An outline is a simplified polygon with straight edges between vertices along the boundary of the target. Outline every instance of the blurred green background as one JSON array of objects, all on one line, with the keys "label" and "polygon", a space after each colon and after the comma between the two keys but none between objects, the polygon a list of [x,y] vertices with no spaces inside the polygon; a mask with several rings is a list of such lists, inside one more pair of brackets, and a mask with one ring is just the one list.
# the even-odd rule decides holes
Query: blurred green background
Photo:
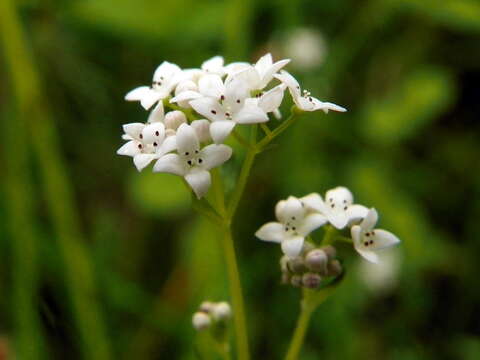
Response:
[{"label": "blurred green background", "polygon": [[[279,247],[256,240],[252,234],[261,224],[272,219],[275,202],[290,195],[302,196],[313,191],[322,193],[338,184],[350,187],[359,203],[376,207],[381,215],[380,226],[397,234],[404,242],[390,254],[385,266],[369,267],[347,246],[338,248],[349,272],[341,288],[315,313],[301,359],[480,359],[480,243],[477,232],[480,215],[480,89],[480,2],[475,0],[304,0],[224,1],[0,0],[0,112],[1,120],[0,267],[0,359],[194,359],[195,336],[190,317],[202,300],[228,300],[223,258],[214,228],[190,210],[190,197],[177,177],[145,171],[137,174],[130,159],[117,156],[122,123],[145,121],[147,114],[139,105],[122,101],[127,90],[150,82],[154,68],[164,59],[185,67],[199,66],[202,61],[220,53],[230,61],[253,61],[270,50],[276,59],[287,57],[294,59],[288,68],[314,96],[348,107],[348,114],[307,114],[275,142],[280,146],[259,156],[234,230],[247,307],[253,358],[278,359],[284,355],[298,312],[298,290],[280,285]],[[223,169],[231,186],[243,154],[238,147],[234,157]]]}]

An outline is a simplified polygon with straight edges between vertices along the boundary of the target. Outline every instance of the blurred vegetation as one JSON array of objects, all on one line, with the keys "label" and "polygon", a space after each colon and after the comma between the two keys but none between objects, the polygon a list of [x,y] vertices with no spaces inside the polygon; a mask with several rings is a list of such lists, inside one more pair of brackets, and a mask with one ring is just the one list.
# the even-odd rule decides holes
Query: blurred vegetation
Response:
[{"label": "blurred vegetation", "polygon": [[[382,226],[397,234],[404,242],[394,253],[398,265],[387,285],[371,286],[367,274],[385,271],[381,268],[365,271],[365,264],[347,247],[339,247],[349,272],[345,282],[314,316],[301,359],[480,359],[480,283],[478,279],[480,244],[476,230],[480,213],[480,142],[478,116],[480,112],[480,2],[475,0],[345,0],[219,1],[1,0],[0,5],[0,96],[2,176],[0,180],[0,357],[30,359],[194,359],[195,333],[191,326],[191,315],[202,299],[228,300],[223,258],[214,229],[191,211],[189,196],[176,176],[136,172],[130,160],[114,155],[121,142],[121,123],[144,121],[147,115],[137,104],[123,102],[125,92],[149,81],[154,68],[165,59],[192,68],[213,55],[223,54],[227,61],[254,60],[269,50],[276,58],[293,57],[287,46],[297,28],[313,30],[323,46],[317,64],[290,69],[315,96],[348,107],[348,114],[308,114],[276,142],[280,146],[259,156],[241,208],[236,241],[247,304],[252,345],[257,358],[279,359],[284,354],[298,313],[298,291],[279,285],[279,248],[254,239],[253,232],[272,217],[276,200],[345,185],[355,193],[357,202],[379,209]],[[243,151],[237,148],[234,159],[223,168],[231,187]]]}]

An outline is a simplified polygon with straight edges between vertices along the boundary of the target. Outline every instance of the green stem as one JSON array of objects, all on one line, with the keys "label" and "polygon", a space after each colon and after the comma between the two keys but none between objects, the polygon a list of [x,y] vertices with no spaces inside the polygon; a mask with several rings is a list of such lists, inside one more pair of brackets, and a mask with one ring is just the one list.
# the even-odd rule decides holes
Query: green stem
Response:
[{"label": "green stem", "polygon": [[301,311],[287,354],[284,360],[294,360],[298,359],[299,354],[302,347],[311,317],[316,307],[312,301],[311,302],[311,297],[305,297],[305,295],[301,303]]},{"label": "green stem", "polygon": [[336,239],[337,230],[331,225],[327,225],[326,224],[324,237],[321,244],[324,245],[329,245],[333,244]]},{"label": "green stem", "polygon": [[288,118],[272,131],[268,134],[260,141],[258,142],[257,147],[258,151],[263,151],[265,148],[271,141],[282,133],[296,121],[303,112],[296,107],[297,106],[293,106],[291,110],[291,114]]},{"label": "green stem", "polygon": [[249,350],[247,330],[242,290],[239,271],[235,253],[234,244],[230,225],[225,225],[223,231],[222,241],[227,269],[227,273],[229,281],[230,293],[233,309],[233,318],[238,357],[239,360],[249,360]]},{"label": "green stem", "polygon": [[235,128],[232,133],[233,137],[243,146],[248,149],[251,147],[251,146],[245,138],[238,132],[237,132]]}]

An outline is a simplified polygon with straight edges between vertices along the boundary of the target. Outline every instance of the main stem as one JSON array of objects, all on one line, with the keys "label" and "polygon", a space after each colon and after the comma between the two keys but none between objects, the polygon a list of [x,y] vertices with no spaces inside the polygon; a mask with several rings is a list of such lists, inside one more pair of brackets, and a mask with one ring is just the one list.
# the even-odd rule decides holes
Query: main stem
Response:
[{"label": "main stem", "polygon": [[311,305],[307,298],[303,298],[301,305],[301,313],[298,319],[297,323],[285,360],[297,360],[301,349],[304,342],[305,335],[308,328],[311,317],[315,309],[315,306]]}]

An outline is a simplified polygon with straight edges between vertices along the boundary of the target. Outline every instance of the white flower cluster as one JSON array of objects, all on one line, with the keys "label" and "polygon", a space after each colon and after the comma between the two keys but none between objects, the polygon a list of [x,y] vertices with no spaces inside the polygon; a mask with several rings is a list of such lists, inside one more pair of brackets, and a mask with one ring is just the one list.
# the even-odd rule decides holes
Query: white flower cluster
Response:
[{"label": "white flower cluster", "polygon": [[[124,125],[123,139],[127,141],[116,153],[132,157],[139,172],[155,160],[154,171],[170,173],[184,177],[199,199],[204,196],[210,187],[211,179],[209,170],[222,164],[231,157],[232,151],[230,147],[222,144],[237,124],[252,124],[268,122],[270,113],[277,117],[281,116],[279,109],[283,99],[284,91],[288,88],[294,102],[299,109],[305,111],[347,111],[343,108],[330,102],[323,102],[311,96],[309,92],[301,89],[299,84],[294,77],[282,69],[290,60],[273,61],[271,55],[267,54],[259,59],[255,64],[237,62],[225,65],[222,57],[217,56],[204,62],[199,69],[182,69],[176,65],[165,61],[154,72],[152,85],[135,88],[126,95],[125,99],[129,101],[139,101],[146,110],[153,108],[146,123],[132,123]],[[164,106],[179,109],[164,114]],[[273,86],[269,85],[275,80],[279,83]]]},{"label": "white flower cluster", "polygon": [[212,324],[225,324],[226,321],[230,319],[232,315],[232,311],[230,305],[226,302],[216,302],[204,301],[200,306],[197,312],[194,313],[192,317],[192,324],[195,329],[200,331],[208,329]]},{"label": "white flower cluster", "polygon": [[361,205],[353,204],[353,195],[346,187],[338,187],[327,191],[324,201],[318,193],[313,193],[301,198],[291,196],[287,199],[279,201],[276,206],[275,211],[278,222],[270,222],[262,226],[255,234],[261,240],[280,243],[283,251],[287,256],[293,258],[298,256],[302,251],[306,237],[313,231],[328,223],[340,230],[350,225],[350,232],[355,250],[362,256],[369,261],[376,263],[378,259],[377,251],[397,244],[401,241],[390,232],[380,229],[374,229],[378,219],[377,211],[373,208],[369,209]]}]

